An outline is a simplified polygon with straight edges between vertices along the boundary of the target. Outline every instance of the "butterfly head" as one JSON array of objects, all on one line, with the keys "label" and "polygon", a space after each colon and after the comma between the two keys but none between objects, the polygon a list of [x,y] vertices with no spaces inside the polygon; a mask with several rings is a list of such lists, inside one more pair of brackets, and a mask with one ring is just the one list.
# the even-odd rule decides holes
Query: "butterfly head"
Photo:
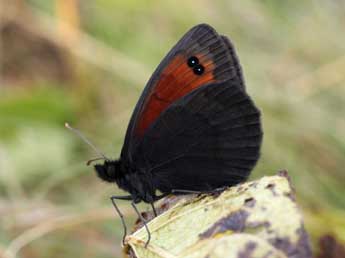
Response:
[{"label": "butterfly head", "polygon": [[130,170],[130,168],[124,164],[124,163],[121,159],[117,160],[109,160],[105,160],[103,165],[97,163],[94,167],[99,178],[107,182],[112,183],[116,183],[118,187],[130,193],[134,201],[139,202],[137,201],[143,200],[147,202],[151,202],[153,201],[152,197],[152,193],[147,191],[148,188],[143,187],[143,183],[140,179],[137,174]]},{"label": "butterfly head", "polygon": [[117,179],[123,174],[124,170],[120,160],[105,160],[103,165],[99,164],[96,164],[94,167],[98,176],[98,177],[107,182],[116,182]]}]

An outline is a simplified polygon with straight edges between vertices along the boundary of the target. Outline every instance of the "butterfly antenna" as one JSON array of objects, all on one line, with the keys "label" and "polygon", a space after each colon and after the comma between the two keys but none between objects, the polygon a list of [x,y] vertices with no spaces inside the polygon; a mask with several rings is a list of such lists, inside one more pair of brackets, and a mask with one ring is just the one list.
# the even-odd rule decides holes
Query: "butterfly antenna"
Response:
[{"label": "butterfly antenna", "polygon": [[102,157],[94,159],[88,161],[87,164],[88,166],[93,161],[102,159],[107,160],[109,160],[104,154],[89,141],[80,131],[72,127],[67,123],[65,123],[65,127],[74,133],[80,138],[87,144],[92,147],[93,150],[100,156]]}]

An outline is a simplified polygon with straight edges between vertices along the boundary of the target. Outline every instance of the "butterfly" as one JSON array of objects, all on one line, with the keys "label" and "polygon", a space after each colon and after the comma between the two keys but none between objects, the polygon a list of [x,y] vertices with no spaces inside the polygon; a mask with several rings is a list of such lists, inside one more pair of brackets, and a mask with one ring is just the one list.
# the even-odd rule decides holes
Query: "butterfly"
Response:
[{"label": "butterfly", "polygon": [[143,91],[130,120],[119,159],[115,160],[105,159],[103,164],[94,165],[98,177],[107,182],[116,183],[118,187],[129,193],[129,196],[113,196],[111,199],[123,222],[122,216],[115,203],[115,199],[130,200],[139,217],[144,220],[134,205],[142,201],[151,204],[154,210],[153,202],[171,193],[206,192],[234,185],[246,180],[259,158],[263,134],[259,110],[247,94],[241,68],[233,46],[228,38],[219,34],[208,24],[200,24],[189,30],[171,50],[156,69]]}]

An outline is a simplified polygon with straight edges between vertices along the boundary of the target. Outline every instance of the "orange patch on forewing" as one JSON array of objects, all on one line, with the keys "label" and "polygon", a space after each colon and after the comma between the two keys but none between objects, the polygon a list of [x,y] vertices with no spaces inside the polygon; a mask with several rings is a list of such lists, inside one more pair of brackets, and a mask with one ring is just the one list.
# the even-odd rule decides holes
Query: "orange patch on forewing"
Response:
[{"label": "orange patch on forewing", "polygon": [[204,73],[200,75],[194,74],[193,69],[188,66],[186,57],[182,55],[177,55],[171,62],[162,72],[159,80],[153,88],[146,100],[138,121],[136,129],[136,134],[143,135],[145,131],[158,117],[169,105],[178,99],[186,95],[195,89],[210,82],[214,81],[213,71],[214,65],[211,60],[206,60],[202,56],[197,56],[201,63],[205,68]]}]

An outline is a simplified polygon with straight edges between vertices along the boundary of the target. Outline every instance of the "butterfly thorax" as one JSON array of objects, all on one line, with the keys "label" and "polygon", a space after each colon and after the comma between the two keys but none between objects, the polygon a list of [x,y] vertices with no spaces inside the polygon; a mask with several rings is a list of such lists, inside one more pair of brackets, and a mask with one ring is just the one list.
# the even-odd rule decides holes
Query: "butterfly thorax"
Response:
[{"label": "butterfly thorax", "polygon": [[149,203],[153,202],[155,198],[155,190],[152,184],[152,179],[149,174],[139,170],[132,167],[128,164],[124,163],[121,159],[117,160],[105,160],[103,165],[99,164],[95,165],[95,169],[98,176],[104,181],[112,183],[117,183],[118,187],[130,193],[134,201],[137,202],[143,201]]}]

